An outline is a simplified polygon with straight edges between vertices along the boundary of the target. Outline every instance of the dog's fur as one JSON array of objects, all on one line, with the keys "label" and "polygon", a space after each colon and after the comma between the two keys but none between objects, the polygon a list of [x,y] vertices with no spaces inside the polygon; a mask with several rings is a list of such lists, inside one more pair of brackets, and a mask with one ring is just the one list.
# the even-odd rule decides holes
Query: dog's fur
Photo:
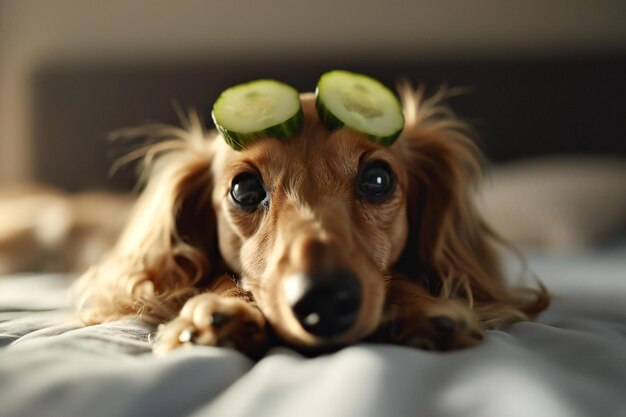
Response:
[{"label": "dog's fur", "polygon": [[[284,139],[262,138],[238,153],[229,147],[215,130],[206,132],[193,112],[183,128],[153,126],[127,131],[123,135],[149,135],[162,140],[130,157],[145,156],[148,181],[123,234],[110,255],[83,275],[78,284],[80,315],[90,325],[132,314],[160,325],[155,349],[160,354],[190,342],[211,345],[232,345],[252,356],[262,355],[269,344],[278,340],[305,351],[313,352],[364,340],[410,345],[427,349],[446,350],[475,345],[483,336],[483,329],[530,318],[547,307],[549,298],[544,288],[513,290],[505,285],[494,243],[503,243],[476,212],[472,197],[481,173],[480,153],[469,137],[470,129],[443,104],[445,89],[425,100],[423,90],[401,85],[400,92],[407,125],[400,137],[391,147],[382,147],[347,129],[329,131],[318,119],[312,94],[301,95],[305,125],[296,136]],[[309,334],[295,318],[286,301],[283,287],[286,276],[315,269],[341,268],[353,272],[362,286],[362,307],[353,327],[330,341]],[[390,200],[377,204],[361,201],[355,193],[355,179],[361,163],[375,160],[386,161],[397,177],[397,186]],[[270,193],[270,204],[253,212],[238,210],[229,195],[232,178],[246,170],[258,171]]]}]

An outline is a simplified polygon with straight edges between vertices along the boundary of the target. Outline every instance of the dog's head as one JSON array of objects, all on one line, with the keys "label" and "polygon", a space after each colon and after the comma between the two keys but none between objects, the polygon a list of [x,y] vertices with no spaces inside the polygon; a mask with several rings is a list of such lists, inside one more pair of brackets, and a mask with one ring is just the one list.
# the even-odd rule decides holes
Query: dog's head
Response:
[{"label": "dog's head", "polygon": [[220,252],[231,269],[241,277],[241,286],[250,292],[278,335],[294,344],[307,346],[358,340],[372,331],[380,319],[384,295],[384,276],[403,251],[408,233],[407,200],[409,181],[399,146],[385,147],[372,143],[365,136],[346,129],[331,131],[317,118],[314,94],[301,95],[305,123],[299,134],[285,139],[265,138],[255,141],[241,151],[235,151],[218,139],[212,169],[214,184],[212,199],[216,217]]},{"label": "dog's head", "polygon": [[480,171],[478,152],[466,133],[466,127],[440,102],[444,92],[424,101],[422,91],[405,86],[400,90],[406,122],[404,131],[394,144],[385,148],[348,129],[330,130],[317,117],[313,94],[301,95],[304,123],[299,133],[286,139],[260,138],[238,152],[230,148],[216,131],[204,132],[196,118],[189,119],[186,130],[160,126],[141,131],[165,139],[147,150],[145,160],[152,163],[150,178],[130,221],[112,256],[86,275],[82,301],[83,319],[90,323],[139,311],[148,319],[158,321],[172,317],[188,297],[208,287],[217,275],[232,274],[242,288],[250,293],[278,335],[290,344],[307,348],[321,348],[361,340],[379,326],[385,301],[386,281],[399,274],[424,285],[430,291],[444,297],[459,296],[490,302],[502,296],[490,277],[498,275],[498,264],[487,243],[488,231],[473,207],[471,191]]}]

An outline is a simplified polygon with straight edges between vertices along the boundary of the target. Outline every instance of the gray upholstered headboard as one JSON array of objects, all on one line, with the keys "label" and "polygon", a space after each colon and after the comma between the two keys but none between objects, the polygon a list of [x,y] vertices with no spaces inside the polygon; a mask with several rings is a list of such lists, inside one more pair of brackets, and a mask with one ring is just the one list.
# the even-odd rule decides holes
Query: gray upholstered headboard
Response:
[{"label": "gray upholstered headboard", "polygon": [[584,153],[626,155],[626,56],[599,56],[586,59],[518,61],[420,61],[402,59],[380,62],[352,62],[333,59],[254,62],[232,61],[178,65],[128,66],[92,65],[72,66],[60,63],[51,63],[37,70],[34,81],[34,127],[36,179],[71,190],[80,190],[91,187],[129,189],[134,181],[134,167],[127,167],[110,179],[107,173],[113,159],[129,150],[127,146],[113,146],[104,139],[111,130],[152,121],[178,124],[172,103],[175,99],[183,108],[191,106],[199,110],[210,127],[209,111],[215,98],[225,88],[239,82],[265,77],[283,80],[303,91],[312,91],[320,74],[329,69],[341,68],[368,73],[391,86],[403,75],[415,83],[424,82],[432,91],[445,82],[452,86],[470,86],[474,90],[469,94],[451,99],[451,104],[458,114],[473,123],[481,134],[481,145],[491,160],[502,161],[537,155],[564,153],[571,154]]}]

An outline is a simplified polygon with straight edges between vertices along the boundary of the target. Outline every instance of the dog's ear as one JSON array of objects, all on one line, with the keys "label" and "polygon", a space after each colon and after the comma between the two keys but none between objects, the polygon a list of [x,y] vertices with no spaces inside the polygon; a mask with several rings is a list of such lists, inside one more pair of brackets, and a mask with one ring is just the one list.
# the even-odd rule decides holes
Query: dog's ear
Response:
[{"label": "dog's ear", "polygon": [[211,203],[212,182],[210,166],[213,155],[212,146],[215,135],[204,131],[196,115],[192,113],[185,129],[163,126],[151,126],[121,131],[124,136],[147,136],[157,140],[155,144],[130,155],[130,158],[143,156],[147,181],[120,239],[109,255],[90,269],[78,280],[76,287],[81,320],[89,324],[112,320],[128,314],[140,314],[144,320],[158,322],[173,317],[187,298],[196,294],[199,281],[210,279],[220,266],[216,235],[215,217]]},{"label": "dog's ear", "polygon": [[401,148],[409,178],[408,214],[410,229],[407,246],[397,265],[400,271],[417,280],[434,294],[442,297],[466,299],[479,313],[483,321],[493,324],[527,317],[547,308],[548,298],[543,288],[537,290],[525,288],[522,293],[512,291],[505,285],[499,257],[492,245],[497,242],[505,243],[484,221],[475,206],[475,194],[482,172],[482,156],[476,145],[470,138],[472,132],[468,125],[457,118],[449,108],[441,103],[449,93],[442,89],[430,98],[424,99],[424,91],[420,88],[416,91],[406,83],[400,90],[407,125],[397,143]]}]

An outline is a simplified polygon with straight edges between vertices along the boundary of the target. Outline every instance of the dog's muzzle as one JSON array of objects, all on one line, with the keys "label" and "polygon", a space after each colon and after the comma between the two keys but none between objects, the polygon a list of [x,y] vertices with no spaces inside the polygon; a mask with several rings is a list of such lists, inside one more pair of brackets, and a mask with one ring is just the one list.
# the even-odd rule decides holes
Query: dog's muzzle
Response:
[{"label": "dog's muzzle", "polygon": [[330,338],[340,335],[350,329],[357,320],[362,302],[362,291],[360,282],[354,274],[345,270],[337,270],[324,274],[315,274],[297,273],[286,278],[284,285],[285,297],[295,316],[298,321],[306,331],[317,337]]}]

